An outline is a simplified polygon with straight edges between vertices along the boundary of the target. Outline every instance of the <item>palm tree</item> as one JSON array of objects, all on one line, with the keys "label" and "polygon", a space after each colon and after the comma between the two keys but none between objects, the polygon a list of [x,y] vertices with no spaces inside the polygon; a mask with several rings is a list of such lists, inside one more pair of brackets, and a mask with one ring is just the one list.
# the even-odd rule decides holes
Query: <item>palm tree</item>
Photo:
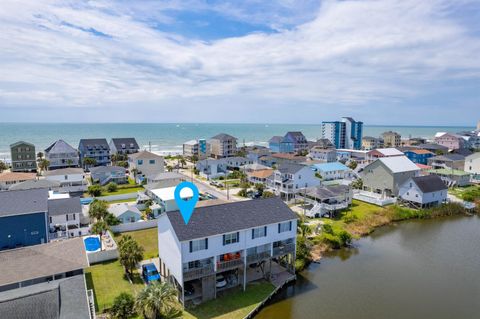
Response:
[{"label": "palm tree", "polygon": [[73,165],[73,160],[71,159],[67,159],[66,164],[67,162],[67,166],[69,166]]},{"label": "palm tree", "polygon": [[312,229],[306,223],[304,217],[298,220],[297,227],[297,231],[301,236],[301,237],[305,238],[310,235],[312,234]]},{"label": "palm tree", "polygon": [[48,169],[48,168],[50,164],[50,162],[49,161],[45,159],[41,159],[39,162],[38,167],[39,167],[41,172],[42,172]]},{"label": "palm tree", "polygon": [[180,156],[179,160],[182,170],[187,163],[184,157],[182,156]]},{"label": "palm tree", "polygon": [[88,167],[94,166],[98,163],[97,162],[94,158],[85,157],[87,158],[84,158],[83,163],[86,169],[87,166]]},{"label": "palm tree", "polygon": [[107,223],[102,220],[100,220],[93,224],[91,228],[92,233],[96,234],[101,236],[103,234],[107,231],[109,230],[109,225],[108,227]]},{"label": "palm tree", "polygon": [[138,312],[142,314],[144,318],[151,319],[173,319],[182,317],[182,311],[177,298],[177,291],[171,284],[164,282],[159,282],[146,286],[137,296],[135,306]]},{"label": "palm tree", "polygon": [[0,173],[3,172],[3,171],[8,169],[8,166],[5,162],[1,161],[0,162]]},{"label": "palm tree", "polygon": [[143,260],[143,256],[144,248],[137,243],[130,235],[124,235],[118,244],[119,250],[119,259],[120,263],[124,266],[125,270],[128,275],[132,275],[134,270],[139,262]]},{"label": "palm tree", "polygon": [[106,201],[98,200],[94,200],[90,205],[88,214],[90,218],[94,218],[96,221],[103,220],[108,214],[108,204]]},{"label": "palm tree", "polygon": [[38,151],[37,156],[39,162],[43,159],[44,153],[43,152],[39,152]]}]

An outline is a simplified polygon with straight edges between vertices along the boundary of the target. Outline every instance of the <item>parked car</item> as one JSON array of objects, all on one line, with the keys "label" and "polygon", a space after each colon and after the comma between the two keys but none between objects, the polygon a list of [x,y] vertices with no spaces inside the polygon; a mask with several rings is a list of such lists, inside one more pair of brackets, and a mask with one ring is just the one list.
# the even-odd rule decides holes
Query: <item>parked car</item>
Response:
[{"label": "parked car", "polygon": [[149,264],[142,265],[142,278],[143,276],[145,282],[148,284],[154,281],[158,281],[160,280],[160,276],[154,264],[153,263],[149,263]]},{"label": "parked car", "polygon": [[190,296],[194,294],[195,290],[193,284],[190,283],[190,282],[186,282],[188,283],[185,283],[184,292],[185,296]]},{"label": "parked car", "polygon": [[226,281],[224,276],[222,275],[217,275],[216,278],[216,287],[218,288],[222,288],[226,286],[227,285],[227,281]]}]

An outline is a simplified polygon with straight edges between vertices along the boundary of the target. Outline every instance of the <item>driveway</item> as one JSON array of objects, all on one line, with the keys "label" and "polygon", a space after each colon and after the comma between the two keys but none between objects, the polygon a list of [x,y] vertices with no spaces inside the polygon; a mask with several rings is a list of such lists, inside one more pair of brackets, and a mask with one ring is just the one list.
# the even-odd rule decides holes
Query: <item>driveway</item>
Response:
[{"label": "driveway", "polygon": [[[146,264],[153,263],[154,263],[155,267],[156,267],[158,272],[160,273],[160,267],[159,260],[158,258],[154,258],[152,259],[144,260],[140,262],[137,266],[137,270],[141,277],[142,275],[142,266]],[[142,278],[143,280],[143,277]]]},{"label": "driveway", "polygon": [[[222,200],[231,202],[233,201],[237,201],[242,200],[232,195],[237,192],[239,190],[231,192],[229,189],[229,193],[230,195],[228,201],[227,198],[227,194],[226,190],[220,190],[210,185],[208,181],[204,181],[199,179],[194,176],[193,177],[194,183],[198,188],[201,193],[209,193]],[[192,173],[186,170],[179,170],[179,173],[185,176],[188,181],[192,180]]]}]

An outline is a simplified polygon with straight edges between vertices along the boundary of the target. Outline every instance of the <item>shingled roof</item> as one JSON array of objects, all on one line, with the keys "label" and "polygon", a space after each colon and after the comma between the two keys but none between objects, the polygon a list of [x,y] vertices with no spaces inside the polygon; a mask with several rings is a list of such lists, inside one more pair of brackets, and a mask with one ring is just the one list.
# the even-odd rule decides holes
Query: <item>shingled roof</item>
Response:
[{"label": "shingled roof", "polygon": [[24,318],[47,319],[90,319],[90,311],[86,293],[84,275],[76,275],[76,276],[28,286],[12,290],[5,291],[0,293],[0,312],[3,318]]},{"label": "shingled roof", "polygon": [[271,224],[297,219],[297,215],[278,197],[269,198],[247,201],[243,201],[212,206],[196,208],[188,224],[185,223],[179,211],[165,213],[167,216],[179,241],[185,241],[202,238]]},{"label": "shingled roof", "polygon": [[61,241],[52,242],[45,244],[31,246],[3,251],[0,252],[0,282],[0,286],[16,283],[61,273],[82,269],[89,266],[86,255],[83,238],[77,238]]},{"label": "shingled roof", "polygon": [[443,190],[447,190],[447,187],[439,176],[435,175],[428,175],[426,176],[413,177],[412,179],[413,181],[419,188],[423,193],[427,193],[439,191]]},{"label": "shingled roof", "polygon": [[49,216],[62,215],[67,214],[82,213],[82,209],[80,199],[80,197],[73,197],[69,198],[66,198],[51,200],[48,201],[48,212]]},{"label": "shingled roof", "polygon": [[233,139],[236,140],[238,139],[228,134],[224,133],[219,133],[221,134],[218,134],[212,137],[211,139],[219,140],[222,141],[229,140]]},{"label": "shingled roof", "polygon": [[41,212],[46,212],[48,208],[47,202],[48,200],[48,189],[33,189],[29,190],[8,191],[0,192],[0,217],[4,216],[17,215]]},{"label": "shingled roof", "polygon": [[78,151],[66,142],[64,140],[60,139],[55,142],[45,149],[45,153],[46,153],[54,154],[52,153],[60,154],[71,153],[75,153]]}]

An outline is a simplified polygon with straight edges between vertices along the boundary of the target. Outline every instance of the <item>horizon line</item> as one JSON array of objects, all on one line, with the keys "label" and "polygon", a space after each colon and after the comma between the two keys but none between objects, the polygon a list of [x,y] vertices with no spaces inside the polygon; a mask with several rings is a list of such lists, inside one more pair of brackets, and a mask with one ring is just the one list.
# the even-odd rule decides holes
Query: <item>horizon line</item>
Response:
[{"label": "horizon line", "polygon": [[[203,124],[211,124],[234,125],[303,125],[320,126],[323,122],[315,123],[269,123],[247,122],[67,122],[62,122],[12,122],[9,121],[5,122],[0,122],[0,126],[2,124],[170,124],[174,125],[189,124]],[[363,126],[372,127],[443,127],[476,128],[475,124],[454,125],[450,125],[440,124],[441,125],[424,124],[366,124],[363,121]]]}]

